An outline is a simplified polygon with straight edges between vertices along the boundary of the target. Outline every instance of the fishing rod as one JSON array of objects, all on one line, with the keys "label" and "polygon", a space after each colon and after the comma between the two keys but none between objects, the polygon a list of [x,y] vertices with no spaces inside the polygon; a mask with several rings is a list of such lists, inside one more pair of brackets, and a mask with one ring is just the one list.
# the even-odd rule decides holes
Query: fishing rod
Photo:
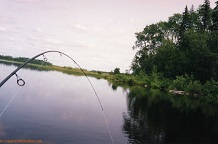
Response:
[{"label": "fishing rod", "polygon": [[[0,119],[4,113],[14,99],[18,94],[22,87],[20,87],[14,95],[6,106],[2,111],[0,114]],[[37,71],[46,63],[45,59],[44,62],[35,70]],[[23,81],[23,85],[21,84],[17,84],[21,86],[22,86],[26,83]],[[18,75],[15,74],[17,78],[18,80]],[[19,83],[18,81],[17,83]]]},{"label": "fishing rod", "polygon": [[59,53],[60,55],[64,55],[73,61],[79,68],[85,76],[89,82],[97,98],[103,113],[103,114],[107,128],[112,142],[112,144],[114,144],[113,138],[107,121],[104,110],[98,95],[94,87],[86,74],[79,64],[72,58],[68,55],[60,51],[55,51],[51,50],[53,51],[46,51],[35,56],[30,59],[16,69],[10,74],[0,83],[0,87],[1,87],[14,75],[15,75],[17,79],[17,83],[19,86],[23,86],[25,85],[25,81],[16,74],[17,72],[29,63],[34,60],[40,56],[43,56],[45,63],[47,60],[47,59],[44,55],[44,54],[49,53]]},{"label": "fishing rod", "polygon": [[44,61],[47,61],[47,59],[44,55],[44,54],[49,53],[59,53],[60,55],[64,55],[72,60],[79,68],[86,77],[88,80],[94,91],[95,95],[96,95],[99,102],[102,110],[103,110],[103,107],[97,94],[97,93],[94,88],[91,82],[86,74],[79,64],[72,58],[68,55],[62,52],[58,51],[48,51],[41,53],[33,57],[27,61],[19,67],[16,69],[10,74],[0,83],[0,87],[2,87],[6,81],[7,82],[13,75],[16,75],[17,79],[17,83],[19,86],[23,86],[25,85],[25,81],[19,77],[16,73],[25,66],[29,63],[37,58],[37,57],[42,56],[44,57]]}]

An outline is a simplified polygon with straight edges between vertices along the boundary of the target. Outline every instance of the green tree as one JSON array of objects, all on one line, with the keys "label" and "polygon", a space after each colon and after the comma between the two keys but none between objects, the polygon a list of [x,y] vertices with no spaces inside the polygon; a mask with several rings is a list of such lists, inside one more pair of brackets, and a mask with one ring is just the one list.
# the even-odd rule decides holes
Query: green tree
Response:
[{"label": "green tree", "polygon": [[182,73],[182,69],[180,69],[181,67],[179,66],[181,61],[180,62],[180,58],[178,50],[177,51],[176,46],[172,41],[166,40],[165,41],[164,39],[163,44],[158,50],[154,58],[154,62],[157,67],[157,72],[159,72],[163,73],[163,76],[166,77],[171,78],[175,78],[177,74],[178,76],[181,71]]},{"label": "green tree", "polygon": [[181,41],[183,38],[184,32],[191,27],[191,21],[188,9],[187,5],[186,4],[185,11],[183,12],[182,19],[182,20],[179,31],[180,39]]},{"label": "green tree", "polygon": [[201,24],[198,12],[196,11],[195,10],[193,4],[192,7],[191,7],[189,12],[190,16],[190,28],[191,28],[197,31],[198,30],[200,30]]},{"label": "green tree", "polygon": [[181,15],[179,14],[175,14],[174,16],[169,18],[169,22],[161,22],[147,26],[144,28],[143,32],[136,33],[136,37],[137,39],[134,46],[133,45],[133,49],[138,49],[134,58],[132,62],[131,68],[133,71],[133,73],[138,74],[142,71],[145,73],[150,74],[155,66],[153,62],[153,60],[154,56],[163,43],[163,40],[169,40],[175,42],[173,43],[177,43],[178,35],[177,33],[178,29],[179,22],[181,19]]},{"label": "green tree", "polygon": [[205,0],[203,5],[201,5],[198,11],[199,11],[199,16],[201,21],[201,25],[203,30],[209,30],[209,29],[211,25],[211,17],[212,9],[210,7],[210,2],[209,0]]},{"label": "green tree", "polygon": [[115,68],[113,73],[116,74],[120,74],[120,68]]},{"label": "green tree", "polygon": [[[200,6],[196,11],[192,5],[189,12],[187,5],[185,8],[185,11],[181,14],[174,14],[173,16],[169,17],[168,21],[163,21],[153,24],[146,26],[142,32],[136,33],[136,39],[137,39],[133,48],[137,50],[136,54],[132,62],[131,68],[134,74],[139,74],[143,73],[146,74],[151,75],[155,72],[162,74],[164,77],[173,78],[177,76],[187,75],[185,74],[192,75],[197,80],[204,82],[211,79],[217,80],[218,59],[218,43],[217,24],[218,18],[217,13],[218,5],[213,10],[213,14],[211,9],[209,0],[205,0],[204,4]],[[214,30],[210,30],[213,23]],[[211,22],[211,15],[213,20]]]},{"label": "green tree", "polygon": [[179,32],[180,24],[182,21],[182,15],[178,13],[174,14],[173,16],[169,17],[167,24],[168,22],[168,26],[170,33],[172,42],[176,44],[178,43],[179,36]]},{"label": "green tree", "polygon": [[136,54],[132,62],[131,68],[133,72],[133,74],[139,74],[141,72],[149,74],[151,74],[153,66],[153,61],[152,59],[153,55],[148,53],[147,49],[142,49],[137,52],[136,53]]},{"label": "green tree", "polygon": [[212,20],[213,24],[212,27],[212,31],[218,31],[218,1],[216,2],[216,6],[213,10],[212,15]]},{"label": "green tree", "polygon": [[214,78],[215,74],[214,73],[215,66],[217,62],[215,53],[214,53],[209,49],[209,45],[208,44],[210,40],[210,33],[205,31],[202,31],[196,32],[193,29],[187,30],[184,35],[184,41],[186,42],[187,46],[186,51],[184,51],[185,55],[186,58],[185,63],[186,68],[184,70],[187,74],[191,75],[193,74],[195,78],[196,79],[200,80],[203,82],[210,79],[210,78]]}]

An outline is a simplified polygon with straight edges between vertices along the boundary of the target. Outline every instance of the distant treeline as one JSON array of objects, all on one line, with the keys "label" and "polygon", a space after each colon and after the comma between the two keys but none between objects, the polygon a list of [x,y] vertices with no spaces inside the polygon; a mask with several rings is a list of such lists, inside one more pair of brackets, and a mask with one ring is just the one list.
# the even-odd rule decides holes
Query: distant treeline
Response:
[{"label": "distant treeline", "polygon": [[[10,56],[6,56],[0,55],[0,59],[11,61],[14,61],[23,63],[31,59],[28,58],[22,57],[13,58],[15,57]],[[40,65],[44,63],[44,65],[51,66],[52,64],[53,63],[46,62],[42,60],[38,60],[36,59],[34,60],[29,63],[34,64]]]}]

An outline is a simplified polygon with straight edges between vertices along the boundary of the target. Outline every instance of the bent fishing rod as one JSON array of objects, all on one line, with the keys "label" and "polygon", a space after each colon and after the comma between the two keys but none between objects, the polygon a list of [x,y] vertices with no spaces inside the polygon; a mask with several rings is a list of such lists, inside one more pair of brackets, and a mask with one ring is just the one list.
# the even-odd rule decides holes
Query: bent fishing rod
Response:
[{"label": "bent fishing rod", "polygon": [[88,77],[84,71],[76,61],[68,55],[62,52],[58,51],[46,51],[44,52],[39,54],[33,57],[27,61],[19,67],[16,69],[10,74],[0,83],[0,87],[2,87],[6,81],[7,82],[13,75],[16,75],[17,79],[17,83],[19,86],[23,86],[25,85],[25,81],[19,77],[16,73],[25,66],[29,63],[37,58],[37,57],[42,56],[44,57],[44,60],[46,63],[47,59],[44,55],[44,54],[49,53],[59,53],[60,55],[64,55],[73,61],[79,68],[88,80],[95,94],[96,95],[102,109],[103,111],[103,107],[97,94],[97,93],[94,88],[91,82]]},{"label": "bent fishing rod", "polygon": [[0,83],[0,87],[2,87],[6,81],[7,82],[14,74],[17,78],[17,83],[19,86],[23,86],[25,85],[25,81],[19,77],[16,73],[25,66],[29,63],[37,58],[37,57],[41,56],[45,57],[44,58],[45,63],[47,60],[47,59],[44,55],[44,54],[49,53],[59,53],[60,55],[64,55],[73,61],[79,68],[86,77],[88,80],[90,84],[91,85],[94,92],[97,97],[99,102],[102,109],[103,111],[103,107],[97,94],[97,93],[94,88],[91,82],[86,74],[79,64],[72,58],[68,55],[62,52],[58,51],[46,51],[44,52],[39,54],[33,57],[27,61],[19,67],[16,69],[10,74]]},{"label": "bent fishing rod", "polygon": [[[6,82],[14,75],[16,75],[16,76],[18,79],[17,84],[20,86],[24,86],[25,84],[24,80],[21,79],[16,73],[25,66],[29,63],[34,60],[40,56],[43,56],[44,57],[44,61],[47,62],[47,59],[44,55],[44,54],[49,53],[59,53],[60,55],[64,55],[71,59],[74,63],[78,66],[85,76],[86,76],[86,75],[82,68],[77,64],[75,60],[68,55],[62,52],[58,51],[48,51],[41,53],[35,56],[28,60],[23,64],[16,69],[10,74],[0,83],[0,87],[2,87],[5,83]],[[23,81],[23,84],[18,83],[19,80]]]},{"label": "bent fishing rod", "polygon": [[14,74],[17,78],[17,83],[19,86],[23,86],[25,85],[25,81],[19,77],[16,73],[25,66],[29,63],[34,60],[40,56],[43,56],[45,62],[47,62],[47,58],[44,55],[44,54],[49,53],[59,53],[61,56],[64,55],[73,61],[79,68],[85,76],[89,82],[97,98],[103,113],[103,114],[107,128],[112,142],[112,144],[114,144],[114,141],[108,124],[105,114],[104,110],[98,95],[94,87],[86,74],[79,64],[71,57],[68,55],[60,51],[46,51],[44,52],[39,54],[35,56],[28,60],[23,64],[16,69],[3,80],[0,84],[0,89]]}]

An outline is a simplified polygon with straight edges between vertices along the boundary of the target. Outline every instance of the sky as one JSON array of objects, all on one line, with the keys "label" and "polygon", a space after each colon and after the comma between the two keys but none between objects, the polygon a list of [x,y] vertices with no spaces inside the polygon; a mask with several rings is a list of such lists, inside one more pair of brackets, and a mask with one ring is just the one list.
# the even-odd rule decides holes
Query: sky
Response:
[{"label": "sky", "polygon": [[[182,13],[186,5],[190,8],[193,4],[196,9],[201,4],[203,4],[204,0],[0,0],[0,55],[10,55],[14,57],[26,57],[30,58],[45,51],[52,50],[57,50],[65,53],[72,57],[81,67],[89,70],[112,71],[117,67],[121,69],[121,72],[125,72],[125,70],[130,68],[131,63],[136,52],[136,51],[131,48],[136,40],[135,33],[142,31],[145,26],[154,23],[161,21],[165,21],[175,13]],[[48,61],[61,66],[70,66],[75,67],[70,60],[61,57],[57,54],[46,54]],[[215,6],[215,0],[210,0],[212,9]]]}]

